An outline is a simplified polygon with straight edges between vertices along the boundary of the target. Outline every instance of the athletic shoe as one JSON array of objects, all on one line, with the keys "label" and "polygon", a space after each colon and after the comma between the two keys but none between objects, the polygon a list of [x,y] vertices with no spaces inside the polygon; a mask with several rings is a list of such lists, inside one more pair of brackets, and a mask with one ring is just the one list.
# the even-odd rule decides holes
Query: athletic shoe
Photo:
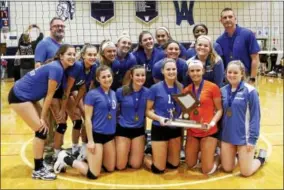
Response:
[{"label": "athletic shoe", "polygon": [[32,173],[32,178],[34,179],[49,180],[55,180],[56,178],[56,174],[53,173],[47,170],[46,167],[43,167],[39,170],[35,171],[34,169]]},{"label": "athletic shoe", "polygon": [[67,164],[65,163],[64,158],[68,156],[68,155],[65,150],[62,150],[58,155],[57,161],[55,162],[54,167],[54,171],[55,173],[59,173],[66,168]]},{"label": "athletic shoe", "polygon": [[185,160],[185,154],[184,150],[181,150],[180,153],[180,160],[183,161]]},{"label": "athletic shoe", "polygon": [[86,153],[87,155],[86,151],[86,147],[84,146],[82,146],[80,150],[80,152],[78,156],[77,155],[77,160],[78,160],[82,161],[86,159],[87,156]]},{"label": "athletic shoe", "polygon": [[257,159],[261,160],[261,163],[262,165],[266,162],[267,158],[267,151],[264,149],[259,149],[259,153]]},{"label": "athletic shoe", "polygon": [[46,169],[50,172],[54,172],[53,165],[49,164],[44,161],[43,160],[43,164]]}]

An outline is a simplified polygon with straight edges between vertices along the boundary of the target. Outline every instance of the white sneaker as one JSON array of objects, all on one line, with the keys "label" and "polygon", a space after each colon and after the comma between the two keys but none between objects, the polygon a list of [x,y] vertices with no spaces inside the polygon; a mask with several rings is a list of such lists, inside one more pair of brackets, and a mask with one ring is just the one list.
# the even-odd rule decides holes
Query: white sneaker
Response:
[{"label": "white sneaker", "polygon": [[67,164],[64,162],[64,158],[67,156],[68,156],[68,155],[65,150],[62,150],[58,155],[57,161],[55,162],[54,167],[54,171],[55,173],[59,173],[66,168]]},{"label": "white sneaker", "polygon": [[185,154],[184,150],[181,150],[180,153],[180,160],[184,161],[185,159]]},{"label": "white sneaker", "polygon": [[82,161],[86,159],[87,155],[86,157],[86,147],[84,146],[82,146],[80,150],[80,152],[77,158],[77,160],[78,160]]},{"label": "white sneaker", "polygon": [[35,171],[34,169],[32,173],[32,178],[34,179],[49,180],[54,180],[56,179],[56,175],[53,173],[49,171],[44,167],[40,168],[42,169]]}]

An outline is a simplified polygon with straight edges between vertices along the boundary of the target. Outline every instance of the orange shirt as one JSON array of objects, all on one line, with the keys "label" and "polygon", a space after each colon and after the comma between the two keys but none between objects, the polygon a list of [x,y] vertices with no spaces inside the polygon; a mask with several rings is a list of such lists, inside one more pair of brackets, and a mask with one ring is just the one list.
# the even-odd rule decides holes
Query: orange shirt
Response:
[{"label": "orange shirt", "polygon": [[[209,124],[214,116],[215,112],[215,107],[213,99],[218,98],[222,99],[221,98],[221,93],[219,87],[215,84],[211,82],[204,80],[204,83],[203,88],[201,92],[200,99],[200,106],[196,108],[198,111],[198,115],[194,115],[193,111],[192,110],[189,114],[190,116],[190,120],[192,120],[196,121],[200,123],[207,123]],[[205,131],[200,129],[196,129],[190,128],[187,130],[187,134],[191,136],[200,137],[205,137],[217,133],[218,129],[216,125],[207,131]],[[192,84],[191,84],[187,86],[187,87],[183,89],[183,93],[190,92],[188,91],[192,92]]]}]

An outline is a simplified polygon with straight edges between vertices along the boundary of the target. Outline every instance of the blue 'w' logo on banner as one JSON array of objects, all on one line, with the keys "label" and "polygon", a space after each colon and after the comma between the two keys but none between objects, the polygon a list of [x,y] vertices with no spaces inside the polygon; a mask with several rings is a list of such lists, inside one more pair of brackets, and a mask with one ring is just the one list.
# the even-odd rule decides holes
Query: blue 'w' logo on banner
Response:
[{"label": "blue 'w' logo on banner", "polygon": [[176,24],[179,25],[181,24],[182,20],[187,20],[187,21],[190,25],[194,25],[193,10],[194,5],[194,1],[190,1],[189,5],[189,9],[188,6],[188,2],[186,1],[181,1],[181,8],[179,8],[179,2],[177,1],[173,1],[175,7],[176,13]]}]

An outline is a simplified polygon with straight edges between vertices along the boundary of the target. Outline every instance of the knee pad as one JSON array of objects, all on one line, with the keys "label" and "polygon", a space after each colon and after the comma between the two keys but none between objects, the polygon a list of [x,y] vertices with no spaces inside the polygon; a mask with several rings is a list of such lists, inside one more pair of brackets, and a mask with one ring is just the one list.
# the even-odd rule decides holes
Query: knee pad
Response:
[{"label": "knee pad", "polygon": [[61,134],[64,135],[65,131],[66,131],[67,125],[66,123],[60,123],[62,124],[58,124],[56,129],[56,133],[57,132]]},{"label": "knee pad", "polygon": [[103,165],[102,164],[102,169],[106,172],[110,173],[112,171],[110,171]]},{"label": "knee pad", "polygon": [[153,164],[152,163],[151,168],[152,172],[155,174],[163,174],[164,172],[164,170],[160,170]]},{"label": "knee pad", "polygon": [[96,177],[90,170],[89,168],[86,176],[88,177],[86,178],[93,179],[97,179],[97,175]]},{"label": "knee pad", "polygon": [[171,163],[167,162],[166,165],[167,168],[172,169],[177,169],[179,167],[179,163],[177,166],[172,165]]},{"label": "knee pad", "polygon": [[82,120],[76,120],[73,122],[74,126],[73,124],[73,129],[80,130],[82,125]]},{"label": "knee pad", "polygon": [[38,132],[40,131],[36,131],[35,133],[35,137],[39,138],[43,140],[45,140],[47,137],[47,133],[44,134],[43,132],[45,131]]}]

